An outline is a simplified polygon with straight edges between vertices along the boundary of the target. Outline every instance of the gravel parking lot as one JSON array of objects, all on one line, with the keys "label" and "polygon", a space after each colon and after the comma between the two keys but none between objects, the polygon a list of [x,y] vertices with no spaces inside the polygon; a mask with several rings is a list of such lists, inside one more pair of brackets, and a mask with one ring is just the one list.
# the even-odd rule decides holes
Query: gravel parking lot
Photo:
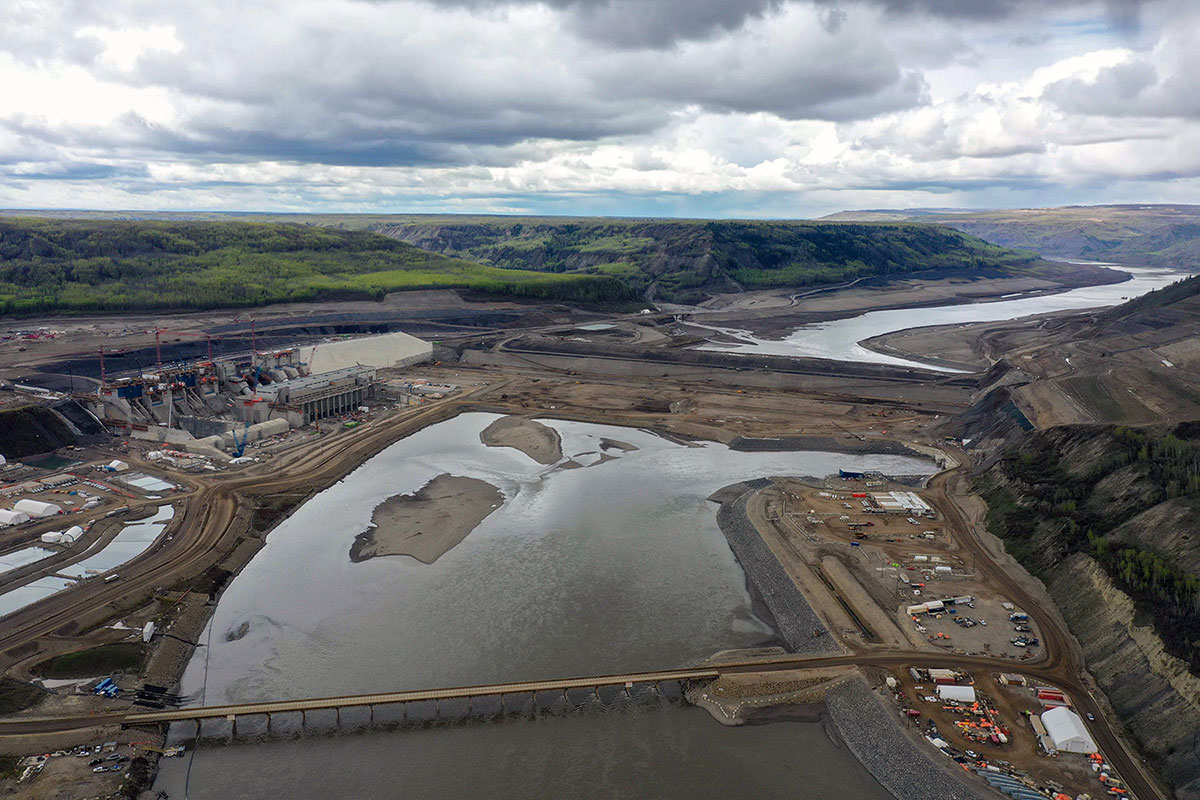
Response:
[{"label": "gravel parking lot", "polygon": [[[969,653],[984,654],[1018,659],[1035,657],[1041,653],[1041,647],[1017,647],[1010,641],[1019,634],[1031,638],[1039,637],[1033,622],[1025,623],[1031,631],[1020,634],[1014,630],[1014,624],[1008,620],[1010,612],[1002,607],[1003,599],[995,597],[976,597],[974,602],[975,608],[964,606],[946,606],[955,610],[954,614],[944,613],[939,617],[929,614],[918,616],[918,623],[927,629],[923,636],[935,636],[940,633],[949,638],[934,640],[933,644],[950,643],[948,649]],[[900,624],[911,629],[916,624],[906,613],[906,607],[899,609],[898,618]],[[956,623],[955,619],[971,620],[976,623],[972,626]]]}]

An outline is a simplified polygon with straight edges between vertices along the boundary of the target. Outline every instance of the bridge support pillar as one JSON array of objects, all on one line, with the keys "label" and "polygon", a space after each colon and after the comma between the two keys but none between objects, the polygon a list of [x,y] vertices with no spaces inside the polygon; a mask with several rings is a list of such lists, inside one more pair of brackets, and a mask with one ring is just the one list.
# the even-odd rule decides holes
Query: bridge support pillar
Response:
[{"label": "bridge support pillar", "polygon": [[266,729],[268,733],[271,731],[272,719],[272,715],[268,712],[266,715]]},{"label": "bridge support pillar", "polygon": [[340,728],[340,707],[335,707],[335,722],[336,726]]},{"label": "bridge support pillar", "polygon": [[304,730],[306,726],[306,711],[301,708],[301,729]]},{"label": "bridge support pillar", "polygon": [[368,705],[369,715],[369,724],[374,725],[374,709],[373,705]]}]

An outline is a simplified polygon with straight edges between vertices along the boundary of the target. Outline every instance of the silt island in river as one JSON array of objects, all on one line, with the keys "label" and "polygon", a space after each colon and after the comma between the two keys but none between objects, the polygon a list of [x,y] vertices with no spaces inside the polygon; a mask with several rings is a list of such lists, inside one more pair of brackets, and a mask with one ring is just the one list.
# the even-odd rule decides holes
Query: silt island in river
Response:
[{"label": "silt island in river", "polygon": [[[755,596],[707,497],[730,484],[775,475],[828,475],[843,467],[910,475],[930,474],[932,461],[901,455],[850,455],[816,452],[738,452],[718,443],[673,441],[648,431],[558,420],[512,425],[491,414],[467,413],[402,439],[302,506],[270,535],[264,548],[226,590],[180,686],[193,703],[208,705],[676,668],[701,662],[719,650],[780,645],[782,636],[767,606]],[[271,728],[240,719],[236,738],[225,722],[207,725],[186,758],[162,761],[156,786],[173,797],[206,798],[265,795],[305,797],[730,797],[888,798],[890,793],[857,761],[840,734],[856,703],[879,703],[841,689],[836,714],[806,713],[770,725],[727,727],[683,700],[677,686],[640,693],[570,693],[500,710],[499,702],[436,709],[433,703],[400,711],[340,715],[341,728],[319,715],[272,719]],[[191,742],[196,726],[184,723],[171,732],[174,740]]]}]

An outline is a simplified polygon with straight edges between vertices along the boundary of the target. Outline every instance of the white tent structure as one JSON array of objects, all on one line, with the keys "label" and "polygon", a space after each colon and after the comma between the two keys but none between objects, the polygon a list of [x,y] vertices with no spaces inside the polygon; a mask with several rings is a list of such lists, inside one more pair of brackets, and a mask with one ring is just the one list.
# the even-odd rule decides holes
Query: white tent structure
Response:
[{"label": "white tent structure", "polygon": [[937,685],[937,692],[940,699],[945,700],[951,700],[964,703],[973,703],[977,700],[974,688],[970,686],[948,685]]},{"label": "white tent structure", "polygon": [[14,504],[14,510],[24,512],[31,517],[46,517],[55,515],[61,513],[62,509],[57,505],[29,499],[21,499]]},{"label": "white tent structure", "polygon": [[15,525],[30,521],[31,517],[26,512],[7,509],[0,509],[0,526],[4,526]]},{"label": "white tent structure", "polygon": [[1062,706],[1048,710],[1041,715],[1041,720],[1055,748],[1061,752],[1090,754],[1099,751],[1087,730],[1080,717],[1067,707]]}]

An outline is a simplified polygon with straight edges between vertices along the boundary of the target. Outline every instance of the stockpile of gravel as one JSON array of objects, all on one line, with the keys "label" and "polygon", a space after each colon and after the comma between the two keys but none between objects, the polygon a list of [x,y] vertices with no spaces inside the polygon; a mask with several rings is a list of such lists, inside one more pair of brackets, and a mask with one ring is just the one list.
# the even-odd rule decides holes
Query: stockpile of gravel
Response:
[{"label": "stockpile of gravel", "polygon": [[838,731],[852,753],[888,791],[900,800],[984,800],[983,790],[976,790],[961,782],[940,763],[934,760],[943,757],[931,749],[923,750],[905,735],[898,722],[887,710],[863,679],[856,678],[842,682],[826,694],[825,702]]},{"label": "stockpile of gravel", "polygon": [[[781,636],[794,653],[830,653],[838,651],[829,635],[814,637],[814,630],[828,631],[809,605],[747,516],[746,507],[751,493],[770,481],[748,481],[735,500],[723,502],[717,516],[718,523],[754,589],[774,616]],[[730,495],[721,490],[725,498]]]}]

